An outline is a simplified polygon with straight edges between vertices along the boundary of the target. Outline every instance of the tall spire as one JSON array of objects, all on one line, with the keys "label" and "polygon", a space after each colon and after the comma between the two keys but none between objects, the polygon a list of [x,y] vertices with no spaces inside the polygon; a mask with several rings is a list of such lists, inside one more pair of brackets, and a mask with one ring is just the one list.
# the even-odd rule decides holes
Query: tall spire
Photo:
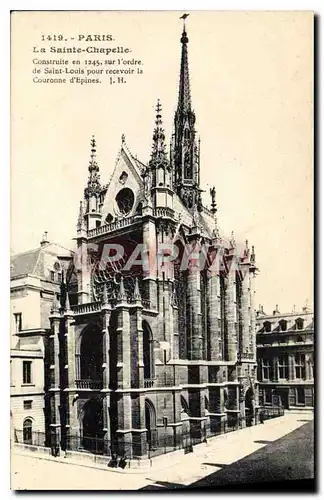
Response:
[{"label": "tall spire", "polygon": [[188,52],[187,45],[189,41],[186,30],[184,21],[183,33],[180,41],[182,45],[181,57],[180,76],[179,87],[178,106],[178,110],[181,110],[183,112],[187,111],[191,111],[191,105],[190,84],[189,75]]},{"label": "tall spire", "polygon": [[[188,38],[186,28],[184,24],[181,40],[181,53],[180,74],[178,96],[178,102],[174,122],[174,131],[172,148],[171,153],[171,160],[173,171],[173,184],[177,193],[186,207],[190,209],[196,207],[201,210],[201,195],[199,187],[199,156],[200,152],[196,142],[196,138],[195,123],[196,119],[195,114],[191,107],[191,100],[189,70],[188,57]],[[180,19],[185,19],[185,13]]]}]

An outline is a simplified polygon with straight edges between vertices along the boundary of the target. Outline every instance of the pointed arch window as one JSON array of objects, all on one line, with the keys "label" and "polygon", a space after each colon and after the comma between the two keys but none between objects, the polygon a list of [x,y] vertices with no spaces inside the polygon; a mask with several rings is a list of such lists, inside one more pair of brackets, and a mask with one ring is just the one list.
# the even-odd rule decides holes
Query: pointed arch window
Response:
[{"label": "pointed arch window", "polygon": [[143,352],[144,374],[144,379],[154,379],[154,364],[153,338],[152,333],[147,323],[143,322],[142,326],[143,332]]}]

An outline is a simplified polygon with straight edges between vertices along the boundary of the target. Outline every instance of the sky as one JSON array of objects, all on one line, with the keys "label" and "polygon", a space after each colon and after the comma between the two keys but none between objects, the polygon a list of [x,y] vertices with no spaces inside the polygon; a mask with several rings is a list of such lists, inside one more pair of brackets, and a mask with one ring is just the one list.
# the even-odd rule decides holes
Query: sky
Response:
[{"label": "sky", "polygon": [[[215,184],[219,226],[228,236],[233,230],[237,241],[247,239],[255,247],[258,269],[256,303],[263,304],[266,312],[271,313],[277,304],[281,313],[313,303],[313,20],[311,12],[195,12],[187,20],[189,63],[192,102],[196,117],[196,130],[201,139],[201,187],[207,189],[203,199],[209,207],[209,188]],[[166,138],[170,138],[177,99],[180,61],[181,12],[19,12],[12,15],[11,78],[11,250],[15,253],[38,247],[43,231],[48,231],[49,239],[70,247],[75,236],[79,204],[87,181],[91,135],[96,136],[101,180],[107,183],[113,170],[123,134],[130,151],[145,163],[149,160],[157,97],[161,100]],[[76,39],[65,43],[79,47],[86,42],[76,42],[78,35],[111,34],[115,42],[96,42],[103,47],[119,46],[132,48],[129,57],[142,62],[143,74],[129,77],[126,84],[110,85],[108,77],[100,84],[69,85],[32,83],[33,58],[61,58],[59,54],[34,54],[33,47],[62,46],[51,41],[42,41],[42,35],[62,34]],[[100,54],[102,60],[114,58]],[[72,61],[73,55],[62,56]]]}]

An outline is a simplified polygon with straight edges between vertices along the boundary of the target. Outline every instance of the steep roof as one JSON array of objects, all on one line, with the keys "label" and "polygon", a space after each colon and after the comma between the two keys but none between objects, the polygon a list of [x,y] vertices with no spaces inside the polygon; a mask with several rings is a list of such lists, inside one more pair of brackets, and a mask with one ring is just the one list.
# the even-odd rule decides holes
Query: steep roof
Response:
[{"label": "steep roof", "polygon": [[34,275],[32,276],[44,277],[45,269],[45,254],[58,256],[61,250],[62,256],[71,257],[74,252],[60,245],[51,242],[38,248],[14,255],[11,258],[10,266],[11,270],[10,277],[13,279],[19,276]]},{"label": "steep roof", "polygon": [[35,271],[40,254],[41,248],[31,250],[23,253],[17,254],[11,257],[11,271],[10,275],[12,279],[13,278],[23,275],[35,274]]}]

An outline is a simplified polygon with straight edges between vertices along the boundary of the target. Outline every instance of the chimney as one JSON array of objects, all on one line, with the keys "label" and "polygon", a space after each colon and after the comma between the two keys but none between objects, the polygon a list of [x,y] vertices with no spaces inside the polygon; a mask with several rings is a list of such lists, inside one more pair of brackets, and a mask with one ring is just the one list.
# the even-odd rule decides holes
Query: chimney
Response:
[{"label": "chimney", "polygon": [[42,237],[42,239],[40,243],[41,247],[42,247],[48,244],[49,243],[48,238],[48,233],[49,232],[45,231]]},{"label": "chimney", "polygon": [[273,312],[274,317],[275,315],[280,314],[279,310],[278,309],[278,305],[276,305],[276,308]]}]

